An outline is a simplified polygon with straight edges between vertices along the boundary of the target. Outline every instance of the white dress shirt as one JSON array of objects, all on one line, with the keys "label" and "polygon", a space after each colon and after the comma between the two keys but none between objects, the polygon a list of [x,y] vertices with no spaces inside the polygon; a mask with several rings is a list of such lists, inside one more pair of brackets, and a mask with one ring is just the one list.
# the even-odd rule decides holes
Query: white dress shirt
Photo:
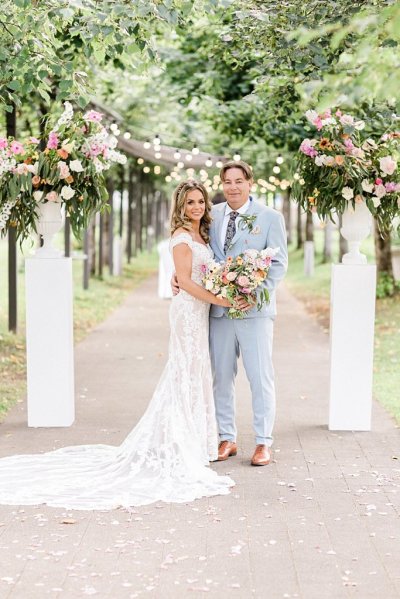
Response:
[{"label": "white dress shirt", "polygon": [[[230,213],[234,211],[227,203],[226,205],[224,218],[222,223],[221,232],[221,246],[224,247],[225,240],[230,214]],[[239,214],[244,214],[247,210],[250,204],[250,199],[248,199],[242,207],[236,210]],[[238,216],[235,222],[236,230],[237,232],[237,222]]]}]

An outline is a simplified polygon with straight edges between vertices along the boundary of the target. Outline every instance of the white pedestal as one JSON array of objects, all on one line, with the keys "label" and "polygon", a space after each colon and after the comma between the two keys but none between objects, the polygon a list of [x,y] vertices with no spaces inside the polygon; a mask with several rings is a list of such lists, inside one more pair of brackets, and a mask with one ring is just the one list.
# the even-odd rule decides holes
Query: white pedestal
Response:
[{"label": "white pedestal", "polygon": [[314,241],[304,241],[304,274],[310,277],[314,275]]},{"label": "white pedestal", "polygon": [[28,427],[61,427],[70,426],[74,420],[74,376],[73,353],[73,304],[72,281],[72,258],[28,258],[25,263],[26,275],[26,319],[27,367]]},{"label": "white pedestal", "polygon": [[366,431],[371,429],[372,386],[376,279],[376,265],[346,265],[332,265],[331,302],[330,401],[329,410],[329,430],[351,430]]},{"label": "white pedestal", "polygon": [[119,236],[115,236],[113,242],[113,267],[112,274],[115,276],[120,276],[122,273],[122,263],[123,259],[122,252],[123,247],[122,246],[122,240]]}]

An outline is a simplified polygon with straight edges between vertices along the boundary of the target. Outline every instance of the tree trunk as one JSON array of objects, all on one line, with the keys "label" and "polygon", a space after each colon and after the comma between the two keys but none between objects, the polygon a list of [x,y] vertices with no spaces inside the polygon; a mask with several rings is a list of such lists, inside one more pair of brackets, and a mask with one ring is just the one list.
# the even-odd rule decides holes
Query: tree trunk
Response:
[{"label": "tree trunk", "polygon": [[[8,327],[9,331],[16,333],[17,331],[17,289],[17,265],[18,261],[17,256],[17,251],[16,230],[13,226],[8,229]],[[13,112],[6,112],[6,132],[7,136],[16,137],[16,128],[17,126],[15,105],[13,105]]]},{"label": "tree trunk", "polygon": [[297,231],[297,249],[301,249],[303,246],[303,241],[302,220],[302,211],[300,203],[298,203],[297,208],[297,223],[296,227]]},{"label": "tree trunk", "polygon": [[286,229],[287,237],[287,242],[289,245],[292,241],[291,222],[291,211],[290,192],[287,190],[282,192],[283,199],[282,212],[284,217]]},{"label": "tree trunk", "polygon": [[348,243],[346,239],[344,238],[340,232],[340,230],[342,226],[342,215],[340,214],[338,218],[339,222],[339,262],[341,262],[344,254],[348,252]]},{"label": "tree trunk", "polygon": [[328,217],[324,231],[324,243],[322,263],[332,262],[332,241],[333,225],[332,221]]},{"label": "tree trunk", "polygon": [[378,229],[376,221],[374,223],[374,230],[375,252],[376,259],[377,269],[378,274],[387,273],[391,277],[393,277],[392,256],[391,247],[391,243],[390,234],[387,233],[382,237]]},{"label": "tree trunk", "polygon": [[312,214],[311,212],[307,212],[306,218],[305,233],[305,240],[308,241],[314,241],[314,228]]}]

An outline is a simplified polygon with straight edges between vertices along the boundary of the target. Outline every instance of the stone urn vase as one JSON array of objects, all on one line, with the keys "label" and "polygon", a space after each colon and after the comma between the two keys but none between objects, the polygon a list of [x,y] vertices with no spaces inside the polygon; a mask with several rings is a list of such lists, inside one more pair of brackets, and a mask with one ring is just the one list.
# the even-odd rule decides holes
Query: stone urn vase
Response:
[{"label": "stone urn vase", "polygon": [[63,228],[64,220],[64,215],[61,204],[57,202],[47,201],[49,202],[40,202],[38,205],[38,209],[39,217],[36,225],[36,229],[43,239],[43,246],[37,249],[34,255],[35,258],[59,258],[63,256],[63,253],[58,249],[54,247],[53,242],[55,234]]},{"label": "stone urn vase", "polygon": [[354,208],[350,201],[347,207],[343,213],[342,218],[342,226],[340,231],[343,236],[348,242],[349,248],[349,252],[343,255],[342,264],[367,264],[367,260],[366,255],[360,252],[360,246],[362,241],[370,234],[372,226],[372,216],[365,202],[355,203]]}]

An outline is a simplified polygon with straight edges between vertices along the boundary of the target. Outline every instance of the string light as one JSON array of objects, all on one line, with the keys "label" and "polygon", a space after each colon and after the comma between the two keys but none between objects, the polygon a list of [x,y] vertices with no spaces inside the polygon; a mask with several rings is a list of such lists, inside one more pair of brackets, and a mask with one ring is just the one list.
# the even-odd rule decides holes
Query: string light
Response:
[{"label": "string light", "polygon": [[211,157],[208,157],[208,158],[205,163],[205,166],[210,167],[212,167],[213,163]]},{"label": "string light", "polygon": [[162,155],[160,152],[155,152],[155,157],[156,159],[160,159]]},{"label": "string light", "polygon": [[194,155],[198,155],[199,153],[199,148],[195,145],[192,150],[192,154]]},{"label": "string light", "polygon": [[193,158],[191,154],[186,154],[185,159],[186,161],[190,162],[192,159]]},{"label": "string light", "polygon": [[222,168],[223,166],[223,162],[220,160],[217,161],[215,166],[218,168]]},{"label": "string light", "polygon": [[168,174],[165,178],[166,183],[167,182],[171,182],[172,181],[172,177],[169,175]]},{"label": "string light", "polygon": [[174,159],[179,160],[181,158],[181,154],[177,148],[174,154]]},{"label": "string light", "polygon": [[280,169],[281,170],[279,166],[274,166],[272,170],[273,170],[273,172],[277,174],[280,173]]},{"label": "string light", "polygon": [[184,162],[180,161],[181,162],[178,162],[176,166],[177,166],[178,169],[180,169],[184,168],[185,164],[184,166]]},{"label": "string light", "polygon": [[142,158],[138,158],[137,162],[138,164],[142,164],[144,163],[144,159]]},{"label": "string light", "polygon": [[161,144],[161,140],[159,134],[156,134],[156,135],[153,140],[153,144],[156,146],[159,146]]},{"label": "string light", "polygon": [[272,184],[275,180],[275,177],[274,176],[271,176],[270,175],[269,180]]},{"label": "string light", "polygon": [[143,145],[145,149],[149,149],[151,146],[151,144],[149,140],[146,140]]},{"label": "string light", "polygon": [[279,154],[276,160],[276,163],[279,165],[283,163],[284,162],[284,158]]},{"label": "string light", "polygon": [[236,161],[240,161],[241,159],[241,157],[239,153],[237,152],[236,152],[233,157],[233,160]]},{"label": "string light", "polygon": [[129,139],[131,138],[131,133],[129,132],[125,132],[123,136],[124,138],[128,140]]},{"label": "string light", "polygon": [[117,130],[118,130],[118,125],[116,123],[112,123],[110,126],[110,130],[114,132]]},{"label": "string light", "polygon": [[154,173],[158,175],[159,175],[161,171],[161,167],[159,165],[155,165],[154,168]]},{"label": "string light", "polygon": [[146,166],[143,168],[143,172],[146,173],[146,174],[150,172],[150,167]]}]

